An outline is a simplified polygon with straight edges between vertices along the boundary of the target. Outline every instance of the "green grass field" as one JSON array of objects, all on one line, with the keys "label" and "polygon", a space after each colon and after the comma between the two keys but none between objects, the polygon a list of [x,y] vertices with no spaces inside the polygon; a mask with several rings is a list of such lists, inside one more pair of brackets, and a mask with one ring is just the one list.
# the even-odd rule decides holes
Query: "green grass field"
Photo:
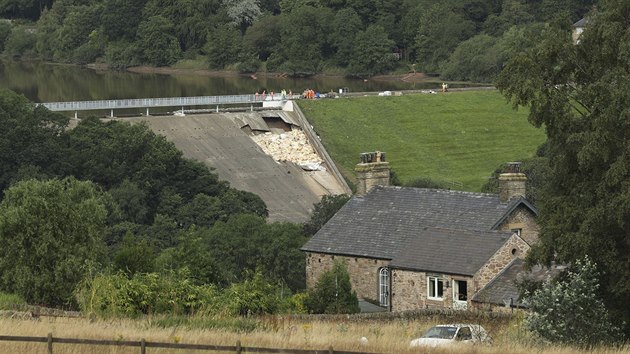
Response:
[{"label": "green grass field", "polygon": [[328,152],[346,178],[354,184],[355,178],[353,169],[361,152],[384,151],[392,167],[403,183],[421,177],[447,182],[455,189],[478,191],[495,169],[505,162],[521,160],[534,155],[537,147],[545,141],[544,130],[535,128],[527,122],[527,110],[514,111],[499,91],[473,91],[432,94],[412,94],[384,97],[374,96],[300,101],[299,106],[316,130]]}]

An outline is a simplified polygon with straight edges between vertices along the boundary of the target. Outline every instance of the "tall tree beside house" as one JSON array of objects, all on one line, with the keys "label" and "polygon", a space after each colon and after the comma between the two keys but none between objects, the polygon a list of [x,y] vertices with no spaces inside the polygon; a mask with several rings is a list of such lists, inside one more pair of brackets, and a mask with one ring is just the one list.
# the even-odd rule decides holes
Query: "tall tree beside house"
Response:
[{"label": "tall tree beside house", "polygon": [[356,293],[352,289],[350,278],[347,268],[343,263],[336,261],[331,270],[323,273],[317,281],[314,287],[309,290],[305,303],[310,313],[325,314],[358,313],[360,310]]},{"label": "tall tree beside house", "polygon": [[[572,43],[569,26],[548,26],[542,34],[543,38],[533,49],[513,57],[500,75],[497,85],[503,94],[516,106],[526,106],[530,108],[529,120],[534,126],[545,127],[548,138],[546,150],[550,168],[543,191],[540,195],[540,242],[533,247],[530,257],[531,261],[547,263],[553,262],[570,263],[587,255],[597,264],[600,271],[601,294],[614,319],[620,322],[630,320],[630,308],[626,305],[630,294],[630,192],[630,78],[630,3],[623,0],[605,0],[600,3],[599,11],[590,14],[590,21],[577,46]],[[626,334],[630,333],[630,327],[625,327]]]}]

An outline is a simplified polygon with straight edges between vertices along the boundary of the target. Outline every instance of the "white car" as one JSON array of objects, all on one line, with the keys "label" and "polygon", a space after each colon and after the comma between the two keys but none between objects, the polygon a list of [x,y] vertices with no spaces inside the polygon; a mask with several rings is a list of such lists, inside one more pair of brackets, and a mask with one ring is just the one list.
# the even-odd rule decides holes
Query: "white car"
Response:
[{"label": "white car", "polygon": [[474,324],[445,324],[432,327],[423,334],[422,337],[412,340],[410,344],[411,347],[438,347],[451,345],[459,343],[467,344],[480,343],[491,343],[491,338],[487,332],[482,326]]}]

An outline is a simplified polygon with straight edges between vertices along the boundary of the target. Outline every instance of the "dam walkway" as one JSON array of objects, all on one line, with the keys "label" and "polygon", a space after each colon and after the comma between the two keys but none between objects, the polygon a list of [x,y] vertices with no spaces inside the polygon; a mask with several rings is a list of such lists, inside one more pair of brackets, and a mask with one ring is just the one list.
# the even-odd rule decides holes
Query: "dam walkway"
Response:
[{"label": "dam walkway", "polygon": [[55,102],[39,103],[52,111],[61,112],[75,112],[75,117],[79,111],[109,110],[112,118],[114,115],[114,110],[127,109],[146,109],[146,116],[150,115],[150,108],[169,107],[181,107],[182,112],[187,107],[211,107],[219,113],[219,107],[223,105],[250,105],[250,110],[254,112],[254,106],[271,106],[290,99],[295,99],[301,97],[298,95],[291,96],[278,94],[270,95],[253,95],[232,95],[210,96],[184,97],[156,98],[126,99],[61,102]]}]

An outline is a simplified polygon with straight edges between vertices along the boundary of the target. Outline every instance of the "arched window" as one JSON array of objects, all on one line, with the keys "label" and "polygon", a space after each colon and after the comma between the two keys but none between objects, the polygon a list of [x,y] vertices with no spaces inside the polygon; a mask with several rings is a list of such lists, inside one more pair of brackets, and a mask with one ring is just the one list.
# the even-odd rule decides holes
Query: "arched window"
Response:
[{"label": "arched window", "polygon": [[379,268],[379,298],[380,306],[389,306],[389,272],[388,268]]}]

